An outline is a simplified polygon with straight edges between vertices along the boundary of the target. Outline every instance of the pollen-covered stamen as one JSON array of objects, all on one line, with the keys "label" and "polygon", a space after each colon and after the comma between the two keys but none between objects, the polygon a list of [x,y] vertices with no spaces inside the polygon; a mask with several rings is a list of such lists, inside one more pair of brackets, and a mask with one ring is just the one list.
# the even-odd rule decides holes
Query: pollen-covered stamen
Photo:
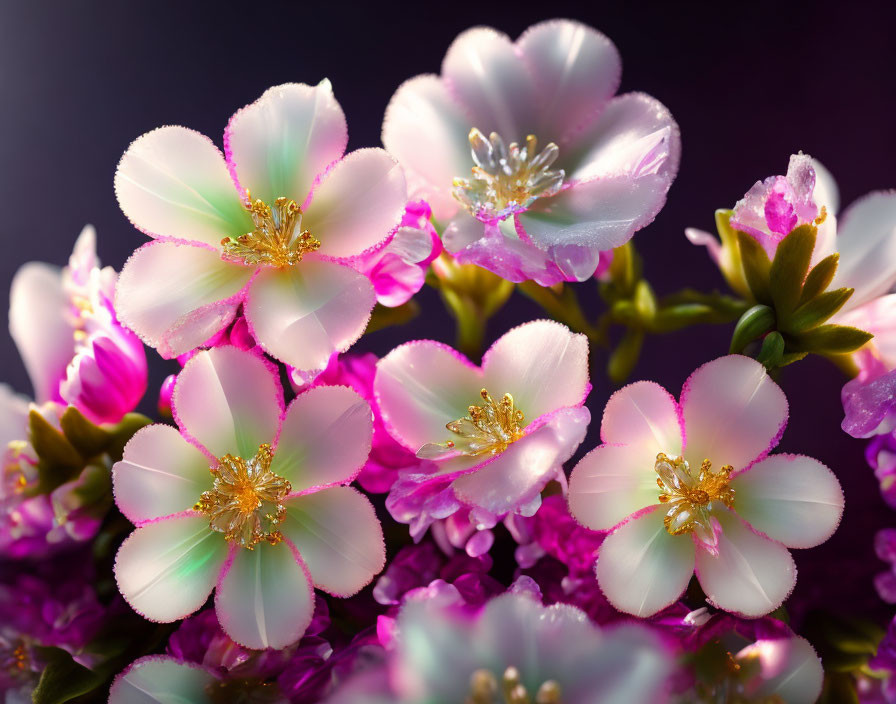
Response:
[{"label": "pollen-covered stamen", "polygon": [[533,699],[530,693],[522,683],[519,671],[514,667],[509,667],[504,671],[500,684],[492,672],[486,669],[476,670],[470,677],[470,692],[464,704],[562,704],[561,689],[558,683],[553,680],[548,680],[542,683],[537,690]]},{"label": "pollen-covered stamen", "polygon": [[442,443],[433,443],[425,445],[418,451],[417,456],[423,459],[435,459],[450,454],[462,454],[470,456],[493,455],[503,452],[509,445],[523,436],[524,413],[516,408],[511,394],[505,393],[497,403],[484,388],[479,392],[484,404],[468,406],[468,416],[447,423],[445,427],[455,435],[455,439]]},{"label": "pollen-covered stamen", "polygon": [[286,510],[282,502],[291,490],[291,483],[269,470],[273,456],[270,445],[262,444],[254,457],[250,459],[225,455],[219,459],[218,465],[210,470],[215,479],[212,491],[205,491],[193,508],[209,516],[211,529],[224,534],[227,540],[249,549],[263,540],[276,544],[282,540],[282,536],[276,528],[284,519]]},{"label": "pollen-covered stamen", "polygon": [[728,485],[732,465],[726,465],[713,473],[710,460],[705,459],[697,471],[692,470],[688,462],[680,457],[673,459],[661,452],[656,459],[657,486],[663,491],[659,496],[659,502],[670,505],[663,521],[667,531],[674,536],[692,531],[705,542],[712,543],[714,532],[710,513],[713,502],[719,502],[729,508],[733,508],[734,490]]},{"label": "pollen-covered stamen", "polygon": [[295,201],[282,197],[276,199],[273,208],[260,200],[247,200],[247,208],[253,220],[254,230],[238,237],[227,237],[221,240],[222,258],[250,265],[266,265],[276,267],[292,266],[302,261],[305,254],[318,250],[321,244],[308,230],[301,231],[302,209]]},{"label": "pollen-covered stamen", "polygon": [[514,141],[508,147],[497,133],[491,133],[487,139],[478,129],[474,128],[468,133],[474,165],[470,178],[455,177],[453,184],[453,195],[471,214],[483,221],[502,220],[514,213],[524,211],[540,197],[551,196],[560,191],[565,175],[564,170],[550,168],[558,157],[559,149],[552,141],[541,151],[537,152],[537,138],[533,135],[527,136],[525,145],[521,146]]}]

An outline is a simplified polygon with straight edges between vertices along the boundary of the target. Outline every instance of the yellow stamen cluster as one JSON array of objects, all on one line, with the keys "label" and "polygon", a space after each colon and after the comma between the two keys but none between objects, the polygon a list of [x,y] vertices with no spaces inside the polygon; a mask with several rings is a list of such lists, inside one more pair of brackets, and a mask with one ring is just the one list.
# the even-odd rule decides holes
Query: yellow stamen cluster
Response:
[{"label": "yellow stamen cluster", "polygon": [[16,493],[21,493],[26,489],[28,482],[23,465],[26,460],[26,453],[28,446],[27,442],[20,440],[10,441],[7,446],[6,455],[6,461],[3,467],[3,484],[11,488]]},{"label": "yellow stamen cluster", "polygon": [[262,444],[253,459],[225,455],[218,460],[218,465],[210,470],[215,479],[213,489],[203,493],[193,509],[209,516],[211,529],[224,534],[227,540],[251,550],[255,545],[264,540],[272,544],[278,544],[282,539],[282,534],[275,528],[284,520],[286,509],[282,502],[291,491],[291,483],[269,470],[273,456],[270,445]]},{"label": "yellow stamen cluster", "polygon": [[680,457],[672,459],[663,453],[658,453],[656,461],[657,485],[663,491],[659,496],[659,502],[670,505],[663,524],[671,535],[677,535],[689,532],[698,532],[698,537],[713,535],[710,512],[712,502],[719,502],[729,508],[733,507],[734,491],[729,485],[730,473],[733,469],[731,465],[722,466],[717,472],[713,472],[710,460],[704,459],[698,471],[694,472],[687,461]]},{"label": "yellow stamen cluster", "polygon": [[446,446],[458,449],[465,454],[472,456],[501,453],[512,443],[523,436],[524,413],[515,407],[513,397],[506,392],[498,403],[489,394],[484,387],[479,394],[485,403],[481,405],[472,405],[468,407],[468,416],[448,423],[445,427],[460,438],[456,441],[449,441]]},{"label": "yellow stamen cluster", "polygon": [[246,206],[253,220],[254,230],[238,237],[227,237],[221,240],[223,258],[250,265],[263,265],[281,268],[294,265],[302,261],[304,255],[319,249],[322,244],[307,230],[301,230],[302,211],[300,206],[293,200],[282,197],[276,199],[273,208],[260,200],[250,201]]},{"label": "yellow stamen cluster", "polygon": [[491,671],[484,669],[477,670],[470,677],[470,693],[464,704],[562,704],[560,684],[553,680],[546,681],[540,685],[533,699],[527,689],[522,683],[519,671],[514,667],[509,667],[504,671],[500,685],[495,675]]}]

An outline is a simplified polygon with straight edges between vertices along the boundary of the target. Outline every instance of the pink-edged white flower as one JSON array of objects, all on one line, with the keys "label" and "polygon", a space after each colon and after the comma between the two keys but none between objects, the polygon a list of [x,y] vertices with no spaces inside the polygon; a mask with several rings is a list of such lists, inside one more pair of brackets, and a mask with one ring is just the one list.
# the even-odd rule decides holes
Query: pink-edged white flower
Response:
[{"label": "pink-edged white flower", "polygon": [[678,167],[681,146],[678,128],[665,106],[643,93],[614,96],[620,82],[621,60],[610,39],[582,23],[555,19],[531,27],[514,43],[504,34],[484,26],[471,29],[458,36],[445,54],[440,75],[421,75],[407,81],[396,91],[386,111],[382,134],[383,144],[406,168],[412,195],[429,201],[435,218],[445,226],[443,244],[460,262],[478,264],[513,282],[533,279],[543,285],[586,279],[594,274],[602,252],[627,242],[634,232],[650,223],[661,208]]},{"label": "pink-edged white flower", "polygon": [[211,704],[216,700],[215,693],[226,695],[226,691],[217,692],[222,681],[219,675],[209,668],[190,662],[163,655],[151,655],[137,659],[114,679],[109,692],[108,704],[172,704],[176,702],[188,702],[192,704]]},{"label": "pink-edged white flower", "polygon": [[[591,388],[588,379],[588,339],[555,322],[543,320],[524,324],[503,335],[485,354],[480,368],[448,346],[427,340],[404,343],[380,360],[374,384],[375,396],[385,427],[399,443],[430,463],[403,479],[404,490],[409,500],[432,494],[441,507],[438,511],[424,502],[424,511],[434,511],[433,518],[445,518],[465,505],[475,509],[483,524],[515,511],[530,515],[540,506],[540,491],[550,479],[564,480],[562,467],[584,438],[591,417],[583,402]],[[413,516],[396,516],[399,520],[412,523]]]},{"label": "pink-edged white flower", "polygon": [[42,262],[28,262],[17,271],[11,287],[9,321],[10,331],[31,379],[37,404],[54,401],[73,405],[94,423],[114,423],[136,407],[146,390],[147,368],[143,346],[138,338],[119,323],[113,301],[118,276],[112,267],[101,268],[96,255],[96,235],[92,226],[86,226],[78,237],[67,267],[62,269]]},{"label": "pink-edged white flower", "polygon": [[344,156],[348,134],[344,116],[327,80],[315,86],[286,84],[274,87],[232,117],[224,133],[226,158],[207,137],[183,127],[165,126],[137,138],[122,158],[115,177],[116,194],[125,215],[154,241],[138,249],[123,269],[116,297],[122,320],[165,357],[175,357],[200,346],[232,320],[241,304],[252,333],[266,352],[301,370],[323,369],[334,351],[345,351],[363,332],[377,296],[369,279],[354,268],[360,257],[385,243],[401,221],[407,199],[404,176],[398,164],[381,149],[361,149]]},{"label": "pink-edged white flower", "polygon": [[194,355],[179,375],[171,402],[179,430],[162,424],[141,429],[126,446],[122,460],[113,467],[113,484],[118,507],[138,528],[120,547],[114,569],[121,593],[134,609],[152,621],[171,622],[200,609],[216,585],[215,605],[220,624],[232,639],[249,648],[283,647],[296,641],[310,622],[314,605],[312,586],[342,597],[358,592],[383,566],[385,557],[382,530],[369,501],[349,485],[368,458],[372,428],[370,405],[347,387],[317,387],[298,396],[285,410],[276,373],[259,355],[232,347],[220,347]]},{"label": "pink-edged white flower", "polygon": [[782,604],[796,582],[796,569],[787,548],[810,548],[827,540],[837,527],[843,510],[843,494],[834,473],[815,459],[798,455],[767,455],[780,439],[787,421],[787,399],[758,361],[732,354],[701,366],[686,380],[679,402],[654,382],[636,382],[615,393],[607,403],[601,426],[602,444],[579,462],[570,477],[569,510],[587,528],[613,531],[601,544],[596,569],[598,583],[609,600],[618,610],[645,618],[672,604],[683,592],[695,572],[710,604],[751,618],[767,614]]}]

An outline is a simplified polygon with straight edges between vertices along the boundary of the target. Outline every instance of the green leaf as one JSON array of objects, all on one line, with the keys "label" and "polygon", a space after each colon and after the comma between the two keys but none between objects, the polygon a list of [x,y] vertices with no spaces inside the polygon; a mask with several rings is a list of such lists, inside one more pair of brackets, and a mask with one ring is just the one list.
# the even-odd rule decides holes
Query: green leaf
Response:
[{"label": "green leaf", "polygon": [[811,270],[807,276],[802,291],[800,299],[800,304],[812,299],[827,289],[833,280],[837,270],[839,262],[840,253],[834,253],[817,263]]},{"label": "green leaf", "polygon": [[36,648],[42,660],[47,663],[36,687],[32,693],[32,699],[35,704],[63,704],[76,698],[92,692],[102,685],[105,678],[77,663],[68,652],[58,647]]},{"label": "green leaf", "polygon": [[73,406],[69,406],[62,415],[60,421],[61,428],[67,440],[80,452],[81,456],[87,458],[92,457],[102,452],[112,439],[111,435],[103,429],[93,424],[86,418]]},{"label": "green leaf", "polygon": [[755,299],[760,303],[771,304],[772,301],[769,282],[771,263],[763,247],[751,236],[742,232],[738,232],[738,241],[742,264],[747,284]]},{"label": "green leaf", "polygon": [[788,343],[788,348],[797,352],[809,352],[829,354],[840,354],[853,352],[873,338],[873,334],[848,326],[826,324],[791,337]]},{"label": "green leaf", "polygon": [[816,327],[824,322],[840,310],[853,293],[854,289],[850,288],[842,288],[825,292],[817,295],[798,307],[788,319],[786,328],[781,328],[787,332],[797,333]]},{"label": "green leaf", "polygon": [[801,360],[805,358],[808,354],[808,352],[792,352],[790,353],[785,353],[782,357],[778,365],[780,367],[786,366],[793,363]]},{"label": "green leaf", "polygon": [[775,327],[775,312],[769,306],[758,304],[746,311],[738,321],[732,336],[729,353],[740,353],[751,342],[764,335]]},{"label": "green leaf", "polygon": [[77,476],[83,467],[85,460],[60,431],[55,428],[37,411],[32,409],[29,414],[29,439],[39,459],[38,466],[38,483],[32,493],[48,493],[62,484]]},{"label": "green leaf", "polygon": [[815,226],[806,224],[797,227],[779,242],[769,273],[770,292],[780,325],[784,323],[797,306],[800,299],[803,284],[806,278],[815,244],[817,232]]},{"label": "green leaf", "polygon": [[644,331],[637,328],[629,328],[625,332],[618,345],[611,354],[607,366],[607,374],[614,383],[621,384],[630,376],[638,360],[644,339]]},{"label": "green leaf", "polygon": [[770,370],[779,367],[785,350],[785,342],[781,334],[776,331],[772,331],[765,337],[759,354],[756,359]]}]

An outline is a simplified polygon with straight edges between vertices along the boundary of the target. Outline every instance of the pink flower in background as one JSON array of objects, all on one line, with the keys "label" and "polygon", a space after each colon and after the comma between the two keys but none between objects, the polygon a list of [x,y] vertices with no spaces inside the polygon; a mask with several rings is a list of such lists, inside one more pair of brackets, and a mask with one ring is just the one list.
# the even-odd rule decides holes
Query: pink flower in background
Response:
[{"label": "pink flower in background", "polygon": [[113,303],[117,274],[110,266],[101,269],[96,254],[96,237],[93,227],[87,226],[81,232],[67,266],[61,270],[48,264],[31,262],[21,267],[13,280],[10,297],[10,331],[32,380],[36,402],[57,401],[73,405],[94,423],[114,423],[136,407],[146,390],[147,368],[143,346],[138,338],[119,323]]},{"label": "pink flower in background", "polygon": [[503,335],[485,354],[480,368],[451,348],[433,341],[415,341],[400,346],[379,361],[374,387],[377,404],[386,428],[399,443],[426,462],[413,472],[403,473],[386,503],[396,520],[410,524],[417,538],[434,519],[446,519],[466,506],[479,526],[493,526],[501,517],[519,512],[529,516],[539,508],[541,489],[551,480],[565,481],[561,467],[583,440],[591,416],[583,404],[589,391],[587,339],[558,323],[544,320],[524,324]]},{"label": "pink flower in background", "polygon": [[879,482],[882,496],[890,507],[896,509],[896,430],[874,436],[866,448],[865,457]]},{"label": "pink flower in background", "polygon": [[404,176],[395,162],[382,149],[361,149],[343,157],[348,138],[345,118],[327,80],[318,85],[286,84],[269,89],[254,103],[234,114],[225,131],[226,158],[206,137],[183,127],[163,127],[139,137],[122,157],[115,179],[117,197],[124,213],[154,241],[138,249],[124,267],[117,291],[118,308],[124,322],[165,357],[175,357],[197,348],[232,321],[241,305],[252,335],[267,353],[303,371],[323,369],[333,352],[346,350],[363,333],[376,299],[374,285],[355,268],[390,237],[401,222],[407,200]]},{"label": "pink flower in background", "polygon": [[772,612],[788,596],[796,582],[796,570],[788,548],[808,548],[821,544],[834,533],[843,511],[843,495],[835,475],[817,460],[800,455],[767,455],[777,444],[787,422],[787,398],[758,361],[733,354],[700,366],[685,383],[679,402],[656,383],[641,381],[623,388],[610,398],[603,414],[600,446],[580,461],[570,476],[569,502],[572,515],[589,529],[614,531],[602,542],[596,565],[597,582],[612,605],[624,612],[646,618],[678,600],[695,572],[710,604],[751,618]]},{"label": "pink flower in background", "polygon": [[666,108],[656,100],[639,92],[614,97],[621,75],[620,57],[612,41],[589,27],[569,20],[553,20],[531,26],[516,42],[488,27],[473,28],[459,35],[445,55],[440,76],[423,74],[407,81],[393,95],[383,122],[382,143],[406,168],[412,197],[422,197],[432,206],[434,218],[445,227],[442,238],[445,247],[460,262],[480,265],[511,281],[534,280],[543,285],[588,279],[595,273],[602,253],[627,242],[634,232],[650,223],[660,210],[677,171],[680,154],[679,129]]},{"label": "pink flower in background", "polygon": [[313,586],[339,596],[350,596],[369,583],[385,562],[382,528],[368,499],[347,485],[356,477],[369,452],[372,431],[370,405],[346,387],[317,387],[300,395],[284,410],[277,374],[258,354],[224,346],[198,353],[180,372],[173,396],[173,411],[180,430],[157,424],[140,430],[126,446],[123,459],[112,468],[115,499],[122,513],[138,527],[117,552],[115,573],[121,593],[134,609],[150,620],[171,623],[200,609],[216,585],[216,611],[223,630],[235,641],[249,648],[286,647],[300,638],[313,617]]}]

